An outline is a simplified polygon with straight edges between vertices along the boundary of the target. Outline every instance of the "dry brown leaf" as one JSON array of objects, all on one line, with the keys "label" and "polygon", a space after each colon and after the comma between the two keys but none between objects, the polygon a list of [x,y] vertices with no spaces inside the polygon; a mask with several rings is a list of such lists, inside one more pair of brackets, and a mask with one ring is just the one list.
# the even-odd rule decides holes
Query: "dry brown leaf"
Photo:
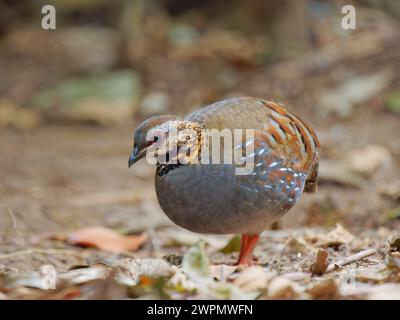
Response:
[{"label": "dry brown leaf", "polygon": [[271,281],[268,286],[267,297],[271,299],[294,299],[298,297],[299,295],[298,289],[298,285],[294,282],[284,277],[282,277],[278,276],[271,280]]},{"label": "dry brown leaf", "polygon": [[312,252],[316,250],[316,248],[308,244],[303,238],[299,237],[292,237],[294,238],[289,238],[288,244],[291,249],[292,250],[297,253],[303,253],[303,254],[307,253],[311,251]]},{"label": "dry brown leaf", "polygon": [[319,169],[319,177],[320,181],[334,182],[340,184],[357,188],[362,188],[366,184],[366,180],[363,176],[347,167],[346,165],[336,160],[325,160],[320,162]]},{"label": "dry brown leaf", "polygon": [[248,292],[255,291],[261,289],[265,289],[268,283],[275,275],[274,273],[265,271],[264,269],[258,266],[254,266],[244,270],[244,271],[240,273],[238,277],[234,280],[234,284],[240,288],[244,292]]},{"label": "dry brown leaf", "polygon": [[308,292],[314,300],[315,299],[334,299],[339,297],[339,289],[334,279],[325,279],[327,280],[323,280],[315,285],[310,289],[309,288]]},{"label": "dry brown leaf", "polygon": [[171,276],[178,270],[163,259],[157,258],[153,258],[135,259],[127,258],[119,261],[115,264],[116,270],[115,278],[118,283],[130,286],[136,285],[142,276],[145,276],[150,278],[163,277],[167,277]]},{"label": "dry brown leaf", "polygon": [[379,168],[385,163],[390,162],[391,156],[389,150],[382,146],[376,145],[369,145],[365,147],[366,148],[351,151],[346,158],[345,162],[349,169],[355,172],[357,172],[368,177],[372,175]]},{"label": "dry brown leaf", "polygon": [[319,102],[320,108],[318,109],[321,115],[325,116],[331,113],[336,113],[342,117],[348,117],[352,112],[354,106],[369,100],[390,84],[394,77],[393,71],[389,69],[384,69],[375,73],[364,75],[357,75],[342,81],[339,86],[336,87],[323,92],[320,96]]},{"label": "dry brown leaf", "polygon": [[314,245],[318,247],[324,247],[324,248],[332,246],[337,246],[343,244],[349,243],[355,239],[354,234],[353,236],[350,232],[343,228],[342,224],[337,224],[335,229],[332,230],[326,234],[319,234],[315,236],[313,240],[315,241]]},{"label": "dry brown leaf", "polygon": [[224,281],[226,280],[237,270],[238,266],[234,266],[222,264],[218,265],[214,265],[210,266],[210,272],[211,276],[220,281]]},{"label": "dry brown leaf", "polygon": [[360,269],[355,273],[356,277],[356,280],[363,282],[370,282],[377,283],[382,282],[388,279],[390,275],[390,272],[387,267],[385,263],[380,263],[376,265],[369,266],[360,270]]},{"label": "dry brown leaf", "polygon": [[87,282],[99,279],[104,279],[109,276],[111,272],[111,268],[104,264],[99,263],[86,268],[80,268],[71,270],[64,273],[60,273],[58,276],[59,280],[67,281],[67,283],[78,284]]},{"label": "dry brown leaf", "polygon": [[329,256],[329,252],[327,250],[323,249],[319,249],[310,268],[310,271],[314,274],[318,274],[320,275],[325,273],[327,269],[329,264],[328,260]]},{"label": "dry brown leaf", "polygon": [[94,247],[104,251],[119,253],[130,251],[135,251],[148,240],[148,236],[144,233],[140,235],[132,235],[124,236],[111,229],[98,226],[94,226],[92,227],[83,228],[71,233],[67,237],[66,242],[73,245]]},{"label": "dry brown leaf", "polygon": [[390,241],[390,250],[394,252],[400,252],[400,237],[398,237],[394,238],[394,239]]},{"label": "dry brown leaf", "polygon": [[378,187],[378,191],[381,195],[385,196],[394,200],[400,200],[400,180],[398,180],[389,184],[386,182],[382,185]]}]

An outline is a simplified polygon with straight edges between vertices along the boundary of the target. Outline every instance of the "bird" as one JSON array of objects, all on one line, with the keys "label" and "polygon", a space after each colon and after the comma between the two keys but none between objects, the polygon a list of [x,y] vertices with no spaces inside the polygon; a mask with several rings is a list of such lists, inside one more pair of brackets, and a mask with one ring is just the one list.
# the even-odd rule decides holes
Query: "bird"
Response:
[{"label": "bird", "polygon": [[[129,167],[146,156],[150,149],[158,144],[158,149],[153,150],[153,155],[164,156],[164,161],[156,161],[155,186],[158,201],[165,214],[177,225],[193,232],[205,234],[241,234],[241,248],[236,265],[251,266],[254,261],[253,253],[262,232],[290,210],[298,200],[303,191],[311,193],[317,191],[317,185],[320,143],[314,130],[298,116],[290,112],[280,103],[253,97],[236,97],[222,100],[201,108],[183,117],[171,115],[160,115],[151,117],[139,125],[134,132],[134,146],[128,162]],[[238,149],[241,162],[222,161],[218,163],[202,161],[203,151],[212,148],[212,144],[219,142],[229,149],[229,143],[222,139],[207,145],[204,132],[208,130],[240,130],[254,133],[247,138],[242,132],[242,140],[232,144],[232,149]],[[192,154],[186,158],[179,158],[178,154],[188,155],[187,149],[182,148],[188,140],[183,132],[188,129],[193,131],[195,138],[190,140],[189,144]],[[238,174],[236,170],[248,162],[253,164],[251,172]],[[253,147],[250,154],[243,152],[246,146]],[[177,143],[161,143],[159,138]],[[178,150],[172,150],[173,144]],[[220,155],[227,153],[222,150]]]}]

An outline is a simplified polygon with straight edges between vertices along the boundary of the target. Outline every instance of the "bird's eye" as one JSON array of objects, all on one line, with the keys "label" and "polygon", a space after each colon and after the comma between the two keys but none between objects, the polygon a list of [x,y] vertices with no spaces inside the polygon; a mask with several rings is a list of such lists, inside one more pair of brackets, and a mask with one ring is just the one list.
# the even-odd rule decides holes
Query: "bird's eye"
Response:
[{"label": "bird's eye", "polygon": [[158,136],[155,136],[153,140],[153,142],[157,142],[158,140]]}]

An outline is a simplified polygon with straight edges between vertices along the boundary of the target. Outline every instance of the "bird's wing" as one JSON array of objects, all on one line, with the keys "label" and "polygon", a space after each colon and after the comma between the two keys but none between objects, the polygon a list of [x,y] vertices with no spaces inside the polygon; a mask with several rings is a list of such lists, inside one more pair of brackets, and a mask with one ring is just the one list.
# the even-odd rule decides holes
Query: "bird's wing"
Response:
[{"label": "bird's wing", "polygon": [[306,179],[305,190],[309,192],[316,190],[316,182],[318,171],[318,159],[319,141],[313,129],[297,116],[289,112],[282,106],[273,102],[250,97],[243,97],[239,98],[233,98],[224,100],[200,109],[186,117],[186,120],[198,122],[206,128],[222,130],[225,129],[254,129],[254,149],[258,161],[264,162],[268,165],[279,159],[283,162],[282,167],[292,169],[306,174]]}]

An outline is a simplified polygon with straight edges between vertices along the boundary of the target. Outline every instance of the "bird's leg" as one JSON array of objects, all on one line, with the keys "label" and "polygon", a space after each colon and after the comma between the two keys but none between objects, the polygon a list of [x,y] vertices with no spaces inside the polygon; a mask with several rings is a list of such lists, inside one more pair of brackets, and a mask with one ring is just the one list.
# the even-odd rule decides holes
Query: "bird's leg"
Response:
[{"label": "bird's leg", "polygon": [[241,244],[240,251],[237,263],[238,265],[240,260],[241,261],[243,257],[244,249],[247,245],[247,243],[249,236],[245,234],[242,234],[241,239]]},{"label": "bird's leg", "polygon": [[259,234],[251,235],[249,235],[243,234],[242,237],[240,254],[237,263],[237,265],[244,265],[248,266],[252,264],[253,256],[253,252],[257,243],[259,239]]}]

